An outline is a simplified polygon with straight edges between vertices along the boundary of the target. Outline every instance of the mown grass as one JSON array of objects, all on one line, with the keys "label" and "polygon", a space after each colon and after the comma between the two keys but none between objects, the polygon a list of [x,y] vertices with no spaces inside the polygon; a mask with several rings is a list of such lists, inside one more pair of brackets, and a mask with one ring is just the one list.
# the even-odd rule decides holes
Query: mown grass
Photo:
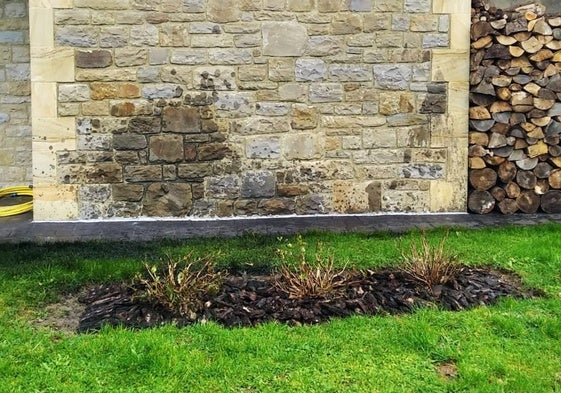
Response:
[{"label": "mown grass", "polygon": [[[61,293],[76,290],[86,284],[127,279],[143,269],[143,262],[153,262],[167,255],[220,253],[215,259],[219,266],[243,270],[263,270],[276,263],[275,251],[296,239],[258,236],[246,236],[231,240],[217,239],[144,243],[102,243],[43,245],[0,245],[0,392],[384,392],[561,392],[561,224],[548,224],[543,226],[476,230],[450,230],[447,245],[463,263],[508,268],[518,273],[526,285],[542,288],[548,296],[537,299],[507,299],[496,305],[455,313],[434,309],[422,309],[410,315],[347,318],[316,326],[292,327],[271,323],[254,328],[227,329],[212,323],[179,329],[173,326],[141,331],[107,327],[97,334],[77,335],[37,326],[31,321],[45,314],[45,305],[56,300]],[[356,267],[376,267],[396,264],[399,258],[398,237],[387,233],[345,235],[312,233],[302,237],[309,244],[323,242],[338,264]],[[449,378],[438,375],[438,366],[444,363],[456,365],[457,376]],[[444,229],[427,232],[427,238],[436,245],[444,233]],[[417,231],[399,236],[405,245],[420,236]]]}]

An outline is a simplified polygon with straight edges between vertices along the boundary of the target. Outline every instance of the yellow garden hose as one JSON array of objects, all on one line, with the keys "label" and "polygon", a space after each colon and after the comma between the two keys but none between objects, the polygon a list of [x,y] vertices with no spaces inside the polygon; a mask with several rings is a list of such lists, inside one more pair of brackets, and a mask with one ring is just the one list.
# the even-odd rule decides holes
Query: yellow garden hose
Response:
[{"label": "yellow garden hose", "polygon": [[[24,213],[33,210],[33,200],[15,205],[7,206],[0,206],[0,217],[5,217]],[[0,198],[6,197],[29,196],[33,196],[33,191],[31,186],[18,186],[5,188],[0,189]]]}]

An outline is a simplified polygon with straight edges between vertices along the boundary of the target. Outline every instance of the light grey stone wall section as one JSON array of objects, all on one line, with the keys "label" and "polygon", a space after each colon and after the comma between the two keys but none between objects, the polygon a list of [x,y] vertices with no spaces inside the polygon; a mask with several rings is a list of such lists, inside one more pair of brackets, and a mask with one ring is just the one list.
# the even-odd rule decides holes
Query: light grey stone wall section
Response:
[{"label": "light grey stone wall section", "polygon": [[[47,135],[55,144],[41,140],[39,130],[34,129],[34,173],[38,206],[34,216],[40,220],[202,216],[207,217],[342,213],[466,211],[464,189],[467,158],[467,118],[464,114],[468,96],[469,0],[460,0],[453,5],[443,0],[88,0],[41,0],[30,11],[33,55],[33,123],[51,126]],[[45,45],[52,60],[38,57]],[[12,69],[13,78],[21,78],[24,70]],[[56,105],[41,105],[53,98]],[[448,191],[459,189],[457,198]]]},{"label": "light grey stone wall section", "polygon": [[30,100],[30,68],[28,6],[27,1],[18,0],[0,1],[0,187],[31,184],[32,179],[31,150]]}]

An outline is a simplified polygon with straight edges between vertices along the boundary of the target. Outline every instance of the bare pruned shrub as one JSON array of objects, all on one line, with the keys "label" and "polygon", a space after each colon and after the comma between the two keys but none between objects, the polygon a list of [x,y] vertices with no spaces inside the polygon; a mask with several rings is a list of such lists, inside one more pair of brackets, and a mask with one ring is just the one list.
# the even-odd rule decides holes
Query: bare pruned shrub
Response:
[{"label": "bare pruned shrub", "polygon": [[298,236],[296,246],[297,250],[290,244],[288,250],[276,250],[281,263],[274,280],[274,286],[281,291],[287,294],[289,298],[293,299],[312,298],[321,298],[326,299],[339,296],[346,286],[348,279],[348,275],[345,267],[341,268],[335,268],[333,256],[324,256],[321,242],[316,245],[313,257],[310,261],[307,255],[307,244]]},{"label": "bare pruned shrub", "polygon": [[422,283],[431,289],[435,286],[445,284],[455,277],[462,268],[458,263],[456,257],[446,250],[445,245],[448,237],[448,233],[444,236],[436,246],[431,244],[427,239],[424,230],[421,234],[419,242],[412,241],[408,250],[403,247],[399,250],[403,261],[401,270],[412,278]]},{"label": "bare pruned shrub", "polygon": [[162,307],[174,314],[192,318],[204,307],[204,303],[211,297],[218,293],[223,283],[223,278],[220,272],[215,271],[212,261],[208,258],[194,259],[189,255],[178,261],[174,261],[172,257],[168,256],[168,263],[163,266],[151,266],[146,263],[147,277],[139,275],[135,278],[136,286],[135,296],[145,299],[151,303]]}]

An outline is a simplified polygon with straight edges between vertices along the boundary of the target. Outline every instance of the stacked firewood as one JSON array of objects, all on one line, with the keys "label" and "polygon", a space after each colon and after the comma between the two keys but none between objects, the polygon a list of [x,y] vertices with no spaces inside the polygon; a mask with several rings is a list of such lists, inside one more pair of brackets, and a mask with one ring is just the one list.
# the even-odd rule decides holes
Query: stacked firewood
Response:
[{"label": "stacked firewood", "polygon": [[561,213],[561,17],[548,16],[541,4],[531,4],[512,11],[505,11],[491,7],[476,0],[473,4],[471,34],[470,95],[469,174],[470,192],[467,204],[471,212],[482,214],[498,211],[504,214],[545,212],[550,213]]}]

